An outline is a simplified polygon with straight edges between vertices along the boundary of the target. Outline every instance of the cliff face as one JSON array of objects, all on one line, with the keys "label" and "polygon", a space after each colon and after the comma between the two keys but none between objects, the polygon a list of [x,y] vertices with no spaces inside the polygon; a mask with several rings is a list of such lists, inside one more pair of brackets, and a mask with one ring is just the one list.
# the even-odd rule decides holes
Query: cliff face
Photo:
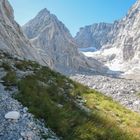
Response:
[{"label": "cliff face", "polygon": [[114,29],[113,33],[113,37],[110,44],[110,42],[109,42],[105,45],[103,47],[107,52],[108,48],[116,49],[117,51],[118,52],[114,52],[114,57],[113,61],[119,61],[117,62],[121,65],[123,65],[123,69],[135,71],[139,71],[137,70],[140,69],[140,60],[139,62],[140,56],[140,0],[138,0],[128,12],[128,13],[123,19],[119,21],[117,25]]},{"label": "cliff face", "polygon": [[[130,9],[127,14],[122,20],[114,22],[114,24],[110,25],[108,29],[106,26],[101,26],[104,28],[95,28],[98,30],[94,30],[94,35],[92,38],[91,32],[85,28],[79,33],[78,34],[76,38],[77,42],[80,42],[82,47],[86,47],[92,46],[96,48],[99,48],[93,54],[85,53],[86,55],[94,58],[98,60],[108,66],[113,70],[118,70],[130,73],[138,73],[139,76],[140,64],[140,60],[139,62],[140,56],[140,0],[138,0]],[[88,27],[90,27],[90,28],[94,25]],[[97,37],[99,36],[100,38]]]},{"label": "cliff face", "polygon": [[78,43],[80,48],[91,48],[91,46],[94,50],[98,50],[99,49],[105,44],[109,41],[110,41],[112,36],[111,37],[110,33],[113,28],[113,24],[101,23],[97,24],[95,24],[83,27],[84,28],[80,28],[80,30],[77,34],[75,38],[76,42]]},{"label": "cliff face", "polygon": [[15,22],[13,12],[13,10],[11,6],[7,0],[1,0],[0,3],[0,49],[3,51],[7,52],[12,55],[14,55],[18,57],[34,60],[39,61],[41,64],[42,62],[42,61],[40,57],[38,55],[35,49],[35,48],[32,47],[28,39],[24,36],[22,31],[19,25]]},{"label": "cliff face", "polygon": [[62,22],[58,20],[56,16],[50,13],[47,9],[44,9],[40,11],[36,17],[23,26],[23,30],[32,43],[38,50],[39,53],[45,58],[49,67],[63,73],[67,72],[71,72],[73,70],[79,71],[83,69],[88,69],[92,68],[97,69],[102,66],[99,65],[101,64],[97,64],[97,61],[90,62],[89,60],[85,58],[85,56],[78,52],[78,47],[68,30]]},{"label": "cliff face", "polygon": [[118,30],[116,30],[115,35],[116,35],[112,42],[114,43],[110,44],[108,42],[107,46],[113,46],[117,48],[121,48],[122,52],[122,58],[125,62],[126,61],[132,60],[136,58],[140,58],[139,54],[140,48],[140,43],[139,45],[140,39],[140,1],[138,0],[129,11],[127,15],[118,23]]}]

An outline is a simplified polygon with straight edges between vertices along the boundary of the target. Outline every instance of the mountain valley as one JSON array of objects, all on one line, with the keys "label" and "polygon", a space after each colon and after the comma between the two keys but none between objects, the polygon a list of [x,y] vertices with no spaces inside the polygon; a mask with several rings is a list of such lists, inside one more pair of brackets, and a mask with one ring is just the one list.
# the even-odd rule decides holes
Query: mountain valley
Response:
[{"label": "mountain valley", "polygon": [[140,0],[135,3],[123,19],[112,23],[100,23],[82,27],[75,37],[72,36],[67,28],[55,15],[50,13],[46,8],[41,10],[34,18],[21,27],[14,19],[14,11],[8,0],[0,0],[0,125],[0,140],[139,140],[140,136],[140,60],[140,29],[139,31],[140,23]]}]

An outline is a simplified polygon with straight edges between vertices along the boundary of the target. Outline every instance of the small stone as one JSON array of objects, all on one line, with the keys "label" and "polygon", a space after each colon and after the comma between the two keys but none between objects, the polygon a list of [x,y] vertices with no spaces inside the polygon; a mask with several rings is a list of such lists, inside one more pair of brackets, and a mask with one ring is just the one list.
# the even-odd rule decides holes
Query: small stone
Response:
[{"label": "small stone", "polygon": [[20,113],[16,111],[10,111],[12,112],[8,112],[5,116],[6,119],[11,119],[15,120],[19,119],[20,115]]},{"label": "small stone", "polygon": [[24,106],[23,111],[25,114],[28,110],[28,108],[26,107],[25,108]]},{"label": "small stone", "polygon": [[28,139],[32,139],[34,135],[33,132],[27,132],[26,136]]},{"label": "small stone", "polygon": [[21,132],[20,135],[23,137],[25,137],[25,132]]},{"label": "small stone", "polygon": [[139,105],[140,103],[140,101],[136,101],[132,104],[135,105]]},{"label": "small stone", "polygon": [[33,122],[31,122],[27,125],[31,128],[33,127]]},{"label": "small stone", "polygon": [[22,118],[24,119],[25,118],[29,115],[25,114],[23,114]]},{"label": "small stone", "polygon": [[63,105],[59,104],[56,106],[59,108],[63,108]]},{"label": "small stone", "polygon": [[136,92],[135,89],[133,89],[129,92],[134,93]]},{"label": "small stone", "polygon": [[0,136],[3,136],[5,134],[1,133],[0,132]]}]

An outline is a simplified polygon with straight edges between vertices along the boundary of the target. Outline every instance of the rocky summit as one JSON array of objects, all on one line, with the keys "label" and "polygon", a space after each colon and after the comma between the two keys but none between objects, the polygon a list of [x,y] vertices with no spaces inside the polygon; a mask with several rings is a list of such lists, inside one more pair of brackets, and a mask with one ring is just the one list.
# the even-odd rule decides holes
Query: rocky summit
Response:
[{"label": "rocky summit", "polygon": [[[115,54],[113,59],[111,60],[112,64],[117,62],[120,67],[122,66],[122,69],[127,71],[127,74],[135,74],[139,76],[140,76],[139,69],[140,71],[140,65],[139,61],[140,57],[140,46],[139,44],[140,40],[139,35],[140,37],[139,25],[140,27],[140,11],[139,9],[140,5],[140,1],[138,0],[129,11],[127,15],[121,20],[118,23],[115,29],[114,30],[114,37],[111,42],[112,43],[108,43],[102,48],[106,49],[106,51],[112,49],[116,50],[116,55],[114,51],[113,53]],[[110,48],[108,49],[105,48]]]},{"label": "rocky summit", "polygon": [[36,47],[39,53],[46,61],[46,62],[50,68],[58,71],[64,74],[71,73],[74,71],[93,70],[93,69],[97,71],[106,71],[106,69],[103,65],[103,64],[97,62],[97,60],[92,59],[92,61],[87,58],[82,54],[78,51],[78,47],[76,42],[69,32],[69,31],[62,22],[58,20],[56,16],[52,14],[45,8],[46,9],[41,10],[35,18],[31,20],[22,27],[22,28],[24,32],[30,40],[32,44],[32,45]]},{"label": "rocky summit", "polygon": [[42,56],[44,56],[46,60],[49,67],[58,71],[63,72],[63,73],[67,71],[68,72],[74,69],[76,70],[81,68],[87,66],[86,61],[84,56],[78,52],[77,47],[77,45],[74,40],[70,34],[68,30],[63,23],[58,20],[56,16],[52,14],[45,8],[46,9],[41,10],[36,17],[23,26],[23,30],[24,32],[30,40],[32,44],[36,47],[41,55]]}]

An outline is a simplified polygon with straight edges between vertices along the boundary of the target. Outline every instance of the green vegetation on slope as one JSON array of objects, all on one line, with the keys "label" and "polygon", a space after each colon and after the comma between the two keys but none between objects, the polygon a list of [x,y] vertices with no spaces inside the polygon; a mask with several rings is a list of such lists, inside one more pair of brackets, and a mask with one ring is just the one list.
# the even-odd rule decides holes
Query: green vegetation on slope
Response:
[{"label": "green vegetation on slope", "polygon": [[[43,118],[46,122],[58,135],[63,137],[64,140],[138,140],[140,136],[140,115],[139,115],[124,108],[116,102],[112,101],[111,99],[104,96],[100,93],[96,91],[90,89],[63,76],[58,73],[52,71],[46,67],[41,67],[37,64],[30,62],[22,61],[15,64],[15,67],[22,71],[26,71],[26,69],[34,71],[34,73],[26,76],[17,82],[17,85],[19,92],[16,97],[22,104],[28,107],[30,112],[32,112],[35,116],[39,118]],[[77,106],[74,102],[80,95],[83,99],[88,101],[84,105],[91,109],[90,115],[85,112]],[[11,69],[4,78],[6,84],[9,79]]]},{"label": "green vegetation on slope", "polygon": [[7,73],[2,79],[2,80],[6,82],[2,83],[5,85],[8,90],[12,89],[11,88],[11,86],[16,86],[17,84],[17,79],[16,72],[13,70],[12,69],[9,63],[5,62],[3,62],[1,66],[3,68],[4,68]]}]

